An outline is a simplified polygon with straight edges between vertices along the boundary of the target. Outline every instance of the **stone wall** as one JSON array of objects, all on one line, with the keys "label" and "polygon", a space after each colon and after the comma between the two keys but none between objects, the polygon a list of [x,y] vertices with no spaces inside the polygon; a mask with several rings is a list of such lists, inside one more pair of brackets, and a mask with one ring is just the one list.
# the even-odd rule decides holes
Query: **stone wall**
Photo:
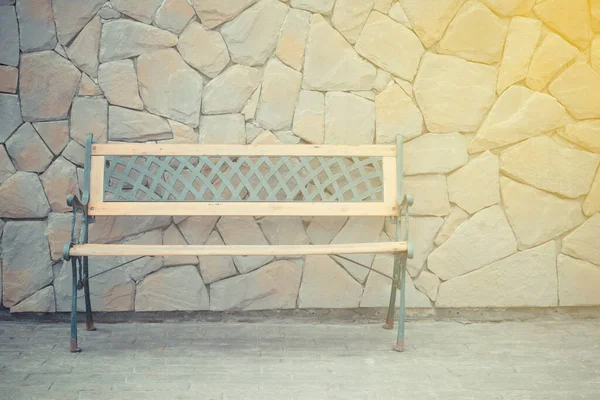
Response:
[{"label": "stone wall", "polygon": [[[409,264],[408,307],[541,307],[600,305],[600,173],[600,38],[600,0],[584,0],[190,0],[0,0],[0,221],[2,225],[2,304],[13,312],[69,310],[70,267],[60,261],[62,245],[68,240],[70,221],[65,195],[78,192],[82,177],[83,140],[90,131],[97,141],[184,143],[324,143],[351,144],[394,143],[397,133],[405,136],[406,190],[417,198],[409,224],[417,255]],[[393,257],[360,255],[346,259],[322,256],[288,259],[265,257],[187,257],[143,258],[91,280],[92,299],[95,310],[122,311],[377,307],[387,305],[390,281],[376,271],[391,274]],[[155,244],[289,244],[390,240],[395,230],[393,221],[380,218],[304,218],[131,217],[98,219],[91,227],[91,241]],[[91,259],[91,271],[96,274],[128,259]]]}]

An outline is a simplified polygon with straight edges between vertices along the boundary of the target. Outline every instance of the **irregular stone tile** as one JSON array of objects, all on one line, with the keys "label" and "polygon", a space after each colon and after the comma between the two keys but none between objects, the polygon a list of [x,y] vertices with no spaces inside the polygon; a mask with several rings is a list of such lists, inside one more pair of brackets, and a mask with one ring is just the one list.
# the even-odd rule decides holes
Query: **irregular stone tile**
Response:
[{"label": "irregular stone tile", "polygon": [[106,3],[102,7],[98,13],[98,14],[102,19],[107,20],[111,20],[120,18],[122,15],[119,11],[115,10],[110,3]]},{"label": "irregular stone tile", "polygon": [[600,251],[596,245],[598,235],[600,231],[600,214],[596,214],[589,219],[579,227],[569,234],[563,240],[562,252],[567,255],[581,259],[595,264],[600,266]]},{"label": "irregular stone tile", "polygon": [[[269,244],[253,217],[231,217],[227,216],[221,218],[217,224],[218,229],[223,239],[227,245],[267,245]],[[252,257],[246,256],[235,256],[234,261],[237,268],[240,272],[244,274],[254,270],[272,261],[274,256],[256,256]]]},{"label": "irregular stone tile", "polygon": [[53,159],[53,155],[36,132],[30,123],[25,123],[6,141],[6,148],[8,153],[15,164],[21,171],[42,172],[49,166]]},{"label": "irregular stone tile", "polygon": [[497,157],[488,151],[482,154],[457,171],[448,176],[448,188],[450,201],[454,203],[469,213],[472,214],[486,207],[500,203],[499,176],[499,162]]},{"label": "irregular stone tile", "polygon": [[147,24],[150,24],[153,20],[156,12],[163,2],[163,0],[138,0],[134,1],[128,0],[111,0],[111,4],[113,8],[126,15],[132,18]]},{"label": "irregular stone tile", "polygon": [[191,0],[191,3],[199,17],[203,25],[208,29],[212,29],[225,22],[231,20],[237,16],[243,11],[258,1],[259,0],[229,0],[226,2],[219,0]]},{"label": "irregular stone tile", "polygon": [[[373,86],[373,91],[376,93],[380,93],[382,92],[387,88],[389,84],[392,79],[392,75],[388,72],[381,69],[377,69],[377,71]],[[374,92],[369,92],[372,93]]]},{"label": "irregular stone tile", "polygon": [[[230,56],[227,47],[223,38],[219,32],[207,30],[196,22],[191,22],[180,36],[177,47],[184,60],[191,66],[211,78],[216,78],[230,62]],[[239,66],[235,66],[229,69],[233,69]]]},{"label": "irregular stone tile", "polygon": [[71,63],[51,50],[33,53],[24,54],[21,58],[19,86],[21,105],[21,113],[24,121],[36,122],[41,121],[66,119],[81,76],[81,74]]},{"label": "irregular stone tile", "polygon": [[0,6],[0,64],[16,67],[19,65],[19,32],[16,13],[14,6]]},{"label": "irregular stone tile", "polygon": [[577,48],[573,46],[556,34],[552,32],[548,33],[534,54],[529,67],[526,80],[527,86],[534,90],[539,91],[543,90],[562,68],[570,62],[577,56],[578,52]]},{"label": "irregular stone tile", "polygon": [[597,72],[600,71],[600,36],[596,36],[592,42],[590,49],[590,62],[592,66]]},{"label": "irregular stone tile", "polygon": [[258,135],[264,131],[264,129],[256,125],[255,126],[256,122],[251,122],[253,123],[246,123],[246,141],[247,143],[251,143]]},{"label": "irregular stone tile", "polygon": [[18,69],[14,67],[0,65],[0,93],[8,93],[12,94],[16,93],[18,76]]},{"label": "irregular stone tile", "polygon": [[[72,218],[72,213],[49,213],[48,218],[47,225],[45,233],[48,239],[50,254],[52,260],[57,261],[62,259],[64,245],[70,241]],[[81,215],[79,215],[76,220],[75,233],[76,231],[77,239],[81,228],[82,219]],[[66,205],[66,195],[64,201]]]},{"label": "irregular stone tile", "polygon": [[373,102],[367,100],[352,94],[340,92],[328,92],[325,97],[325,144],[332,144],[354,145],[367,144],[372,144],[375,133],[375,106]]},{"label": "irregular stone tile", "polygon": [[582,49],[586,48],[593,35],[591,26],[589,2],[586,0],[547,0],[542,2],[537,2],[533,9],[536,15],[553,30],[558,32],[571,42]]},{"label": "irregular stone tile", "polygon": [[449,24],[456,14],[464,2],[464,0],[400,0],[399,2],[406,13],[416,33],[426,48],[429,48],[441,38]]},{"label": "irregular stone tile", "polygon": [[381,144],[392,143],[396,143],[397,135],[401,133],[405,140],[409,140],[418,136],[422,133],[423,119],[421,112],[408,95],[397,85],[390,85],[385,90],[375,97],[376,123],[376,143]]},{"label": "irregular stone tile", "polygon": [[199,130],[199,139],[200,143],[209,144],[245,144],[245,122],[243,114],[224,114],[222,115],[211,115],[202,117]]},{"label": "irregular stone tile", "polygon": [[0,185],[0,217],[5,218],[45,218],[51,210],[51,208],[46,197],[40,180],[37,174],[19,171],[13,174]]},{"label": "irregular stone tile", "polygon": [[136,56],[145,53],[174,46],[178,43],[177,36],[165,30],[134,21],[123,19],[110,21],[103,24],[100,48],[99,59],[102,63]]},{"label": "irregular stone tile", "polygon": [[471,0],[465,3],[447,29],[443,37],[438,44],[438,49],[440,53],[458,56],[469,61],[479,62],[490,64],[500,61],[507,31],[507,25],[505,21],[498,17],[479,1]]},{"label": "irregular stone tile", "polygon": [[529,15],[531,10],[535,4],[535,0],[481,0],[485,4],[496,13],[506,17],[509,17],[517,15],[525,16]]},{"label": "irregular stone tile", "polygon": [[[208,284],[224,279],[237,274],[237,271],[234,264],[233,258],[229,256],[199,256],[199,264],[200,272],[205,283]],[[217,245],[221,246],[225,244],[217,231],[212,231],[205,243],[207,245]]]},{"label": "irregular stone tile", "polygon": [[78,166],[83,168],[85,163],[85,148],[77,142],[75,140],[71,140],[67,145],[63,151],[62,156],[71,162]]},{"label": "irregular stone tile", "polygon": [[312,244],[329,244],[347,222],[348,218],[344,217],[330,216],[332,217],[316,217],[312,218],[306,230],[306,232]]},{"label": "irregular stone tile", "polygon": [[70,194],[79,196],[79,190],[75,165],[69,162],[62,157],[58,157],[41,176],[41,180],[48,200],[54,212],[69,212],[72,208],[66,204],[66,196]]},{"label": "irregular stone tile", "polygon": [[201,245],[206,243],[213,230],[219,217],[209,216],[192,216],[194,217],[189,217],[181,221],[175,220],[175,221],[186,240],[191,245]]},{"label": "irregular stone tile", "polygon": [[298,299],[298,308],[355,308],[359,306],[363,290],[362,286],[357,282],[328,256],[316,255],[311,255],[306,257]]},{"label": "irregular stone tile", "polygon": [[582,207],[583,211],[586,216],[591,216],[596,213],[600,211],[600,174],[596,174],[596,176],[592,183],[589,193],[585,199]]},{"label": "irregular stone tile", "polygon": [[[107,270],[121,264],[125,264],[124,269],[125,274],[135,281],[138,282],[148,275],[158,270],[163,267],[163,257],[145,257],[135,260],[137,257],[132,256],[130,257],[113,257],[110,262],[104,261],[102,266],[93,265],[91,268],[102,270],[103,269]],[[163,237],[161,229],[157,229],[145,233],[134,238],[128,238],[121,243],[136,245],[148,245],[161,246],[163,243]],[[102,258],[94,258],[91,260],[95,263]]]},{"label": "irregular stone tile", "polygon": [[551,241],[537,247],[518,253],[499,261],[493,263],[478,270],[440,284],[436,307],[554,307],[558,305],[557,292],[556,257],[555,243]]},{"label": "irregular stone tile", "polygon": [[[203,84],[202,77],[185,63],[175,49],[166,49],[144,54],[139,57],[137,63],[138,79],[141,97],[148,111],[186,124],[193,127],[198,127],[200,115],[201,95]],[[169,79],[165,80],[166,75]]]},{"label": "irregular stone tile", "polygon": [[405,192],[415,196],[415,203],[410,209],[410,215],[416,215],[444,216],[450,213],[450,203],[449,205],[446,177],[442,175],[418,175],[405,177],[404,182]]},{"label": "irregular stone tile", "polygon": [[[432,252],[427,259],[428,269],[434,273],[442,280],[448,280],[465,274],[513,254],[517,251],[517,242],[505,215],[500,206],[492,206],[477,213],[457,228],[450,238]],[[438,293],[438,302],[441,297],[442,293]]]},{"label": "irregular stone tile", "polygon": [[600,2],[597,0],[590,0],[589,6],[590,5],[592,27],[595,32],[600,31]]},{"label": "irregular stone tile", "polygon": [[3,299],[2,304],[6,307],[11,307],[52,282],[53,278],[52,267],[47,240],[44,233],[46,225],[46,221],[7,221],[3,229],[2,246],[3,292]]},{"label": "irregular stone tile", "polygon": [[[135,282],[120,268],[99,275],[90,279],[89,283],[90,291],[91,307],[94,312],[100,312],[134,311]],[[63,262],[62,267],[58,275],[54,281],[57,309],[58,312],[65,312],[71,310],[71,299],[72,295],[71,282],[71,262]],[[77,292],[77,307],[78,311],[85,311],[84,291],[82,290]],[[97,269],[90,267],[91,271],[97,271]],[[89,264],[94,263],[91,259]]]},{"label": "irregular stone tile", "polygon": [[436,246],[442,245],[454,232],[459,226],[469,218],[469,214],[467,213],[459,207],[455,206],[450,213],[444,222],[439,231],[436,237],[434,242]]},{"label": "irregular stone tile", "polygon": [[102,64],[99,69],[98,74],[98,82],[106,98],[110,104],[139,110],[143,110],[144,105],[139,95],[137,76],[132,60],[126,59]]},{"label": "irregular stone tile", "polygon": [[73,0],[53,0],[52,3],[58,40],[62,45],[68,45],[82,29],[93,17],[107,0],[91,0],[87,1]]},{"label": "irregular stone tile", "polygon": [[[331,242],[333,244],[364,243],[374,243],[379,241],[379,237],[383,228],[384,221],[384,217],[350,217],[347,222]],[[343,254],[344,258],[333,256],[337,261],[341,265],[359,282],[364,282],[367,276],[375,254]]]},{"label": "irregular stone tile", "polygon": [[558,294],[560,306],[595,306],[600,305],[600,292],[597,287],[597,283],[600,279],[600,267],[591,263],[559,254],[557,259],[558,279]]},{"label": "irregular stone tile", "polygon": [[374,4],[374,0],[338,0],[334,7],[331,21],[334,27],[352,44],[356,43]]},{"label": "irregular stone tile", "polygon": [[292,7],[317,13],[325,14],[329,14],[334,6],[335,0],[291,0],[290,4]]},{"label": "irregular stone tile", "polygon": [[70,120],[70,126],[71,138],[75,140],[82,145],[85,145],[86,138],[89,134],[93,134],[94,142],[99,143],[103,143],[107,141],[108,107],[107,101],[101,97],[76,97],[73,101]]},{"label": "irregular stone tile", "polygon": [[424,48],[415,34],[407,28],[384,15],[377,12],[372,12],[364,27],[356,44],[355,48],[358,53],[379,67],[401,78],[411,81],[414,79],[419,63],[424,52]]},{"label": "irregular stone tile", "polygon": [[0,184],[13,175],[16,171],[4,146],[0,146]]},{"label": "irregular stone tile", "polygon": [[198,144],[198,134],[190,127],[184,124],[175,121],[169,120],[169,124],[171,128],[173,135],[173,139],[166,140],[161,143],[178,144]]},{"label": "irregular stone tile", "polygon": [[60,154],[69,141],[69,123],[66,121],[57,121],[33,123],[33,126],[47,146],[56,155]]},{"label": "irregular stone tile", "polygon": [[392,7],[392,1],[394,0],[375,0],[374,3],[373,9],[380,12],[385,14],[389,12],[391,7]]},{"label": "irregular stone tile", "polygon": [[510,86],[526,78],[528,74],[528,70],[533,54],[535,50],[541,33],[542,23],[537,20],[528,18],[514,17],[510,23],[498,76],[497,92],[501,93]]},{"label": "irregular stone tile", "polygon": [[[172,224],[164,231],[163,236],[163,245],[186,245],[188,244],[183,236],[175,224]],[[194,265],[198,264],[198,258],[194,256],[163,256],[164,262],[164,266],[185,265]]]},{"label": "irregular stone tile", "polygon": [[100,17],[96,16],[90,21],[67,49],[66,52],[69,58],[74,65],[91,77],[97,78],[98,74],[98,68],[99,64],[98,57],[98,52],[100,44],[100,36],[102,25]]},{"label": "irregular stone tile", "polygon": [[[524,249],[532,247],[556,237],[582,223],[585,219],[582,213],[580,203],[576,200],[566,200],[511,180],[502,176],[500,180],[502,197],[506,213],[519,243],[519,248]],[[548,218],[549,214],[553,218]]]},{"label": "irregular stone tile", "polygon": [[295,110],[292,131],[299,137],[307,142],[317,144],[323,143],[325,134],[325,97],[321,92],[301,90],[299,94],[298,101]]},{"label": "irregular stone tile", "polygon": [[399,2],[394,2],[391,7],[389,11],[389,16],[397,22],[398,22],[410,29],[412,29],[412,26],[410,20],[406,14],[406,13]]},{"label": "irregular stone tile", "polygon": [[287,217],[269,216],[261,219],[260,224],[263,233],[271,245],[302,245],[309,244],[309,239],[304,229],[302,221],[299,217]]},{"label": "irregular stone tile", "polygon": [[9,309],[11,313],[34,312],[43,313],[56,312],[55,294],[53,286],[47,286],[28,297]]},{"label": "irregular stone tile", "polygon": [[287,131],[283,132],[276,132],[275,135],[280,143],[283,144],[299,144],[300,142],[300,138],[294,135],[290,131]]},{"label": "irregular stone tile", "polygon": [[108,134],[110,140],[132,142],[143,142],[147,141],[169,139],[173,138],[169,124],[164,119],[149,113],[140,111],[136,111],[114,106],[109,106],[109,121]]},{"label": "irregular stone tile", "polygon": [[575,118],[580,119],[600,118],[600,74],[593,69],[589,64],[581,62],[574,64],[565,71],[555,80],[550,84],[548,90],[555,97],[571,112]]},{"label": "irregular stone tile", "polygon": [[371,90],[376,74],[376,69],[369,63],[362,59],[346,41],[341,34],[331,27],[323,17],[315,14],[312,18],[306,49],[302,89],[326,91],[338,90],[342,91],[349,90]]},{"label": "irregular stone tile", "polygon": [[437,297],[440,281],[438,277],[430,272],[425,270],[426,271],[422,271],[418,278],[414,282],[414,286],[420,291],[428,296],[430,300],[435,302]]},{"label": "irregular stone tile", "polygon": [[182,267],[166,268],[147,276],[143,281],[138,284],[135,297],[135,311],[181,311],[208,310],[209,306],[208,291],[204,285],[202,278],[194,266],[187,265]]},{"label": "irregular stone tile", "polygon": [[85,74],[82,74],[81,80],[79,86],[77,94],[79,96],[102,96],[103,94],[102,90]]},{"label": "irregular stone tile", "polygon": [[298,10],[291,9],[288,13],[281,32],[279,38],[275,54],[282,62],[295,69],[301,72],[303,64],[305,50],[311,19],[311,14],[307,12]]},{"label": "irregular stone tile", "polygon": [[158,10],[155,17],[154,22],[159,28],[168,30],[176,34],[180,34],[188,24],[191,19],[196,15],[194,10],[187,0],[165,0]]},{"label": "irregular stone tile", "polygon": [[592,151],[596,153],[600,153],[600,120],[588,120],[566,125],[564,128],[557,131],[562,137],[584,148],[584,149]]},{"label": "irregular stone tile", "polygon": [[265,63],[276,47],[278,35],[281,29],[289,9],[286,5],[276,0],[264,0],[250,7],[237,17],[231,21],[223,25],[221,32],[224,38],[230,53],[231,59],[236,63],[250,66],[261,65]]},{"label": "irregular stone tile", "polygon": [[211,310],[217,311],[224,310],[247,310],[290,309],[295,308],[302,274],[302,266],[290,261],[282,260],[271,263],[256,271],[227,279],[211,284],[210,290],[211,304]]},{"label": "irregular stone tile", "polygon": [[545,133],[564,125],[566,114],[564,107],[552,97],[546,94],[533,91],[521,86],[512,86],[503,93],[494,105],[469,146],[469,152],[474,153],[503,146],[521,141],[525,139]]},{"label": "irregular stone tile", "polygon": [[448,134],[426,134],[409,142],[404,145],[404,175],[411,175],[433,173],[445,173],[450,172],[467,164],[468,156],[465,138],[458,133],[450,133]]},{"label": "irregular stone tile", "polygon": [[576,198],[588,193],[600,160],[599,156],[588,152],[566,148],[559,145],[547,136],[543,135],[528,140],[503,151],[501,155],[501,165],[502,171],[515,178],[534,187],[570,198]]},{"label": "irregular stone tile", "polygon": [[103,216],[101,217],[96,217],[96,221],[89,228],[89,243],[109,243],[119,241],[125,237],[165,227],[171,224],[171,216]]},{"label": "irregular stone tile", "polygon": [[16,9],[19,25],[20,47],[22,52],[28,52],[44,50],[53,50],[57,43],[56,31],[53,18],[54,18],[52,9],[51,0],[20,0],[16,5]]},{"label": "irregular stone tile", "polygon": [[234,65],[209,82],[203,89],[202,98],[202,114],[220,114],[239,113],[242,109],[250,97],[260,85],[261,78],[261,74],[258,69],[241,65]]},{"label": "irregular stone tile", "polygon": [[256,119],[259,124],[265,128],[271,130],[281,130],[290,129],[292,125],[296,102],[300,89],[302,77],[301,73],[287,66],[276,59],[271,59],[267,64],[264,73],[262,86],[256,115]]},{"label": "irregular stone tile", "polygon": [[23,122],[21,115],[19,97],[16,95],[0,94],[0,143],[5,143],[8,138],[12,135]]},{"label": "irregular stone tile", "polygon": [[255,117],[261,90],[261,87],[259,86],[250,97],[245,104],[242,110],[242,114],[244,115],[246,121],[253,120]]},{"label": "irregular stone tile", "polygon": [[414,91],[416,100],[423,114],[429,132],[472,132],[478,128],[487,112],[495,100],[496,80],[496,71],[492,67],[476,63],[472,63],[452,56],[438,55],[428,53],[424,56],[414,84]]}]

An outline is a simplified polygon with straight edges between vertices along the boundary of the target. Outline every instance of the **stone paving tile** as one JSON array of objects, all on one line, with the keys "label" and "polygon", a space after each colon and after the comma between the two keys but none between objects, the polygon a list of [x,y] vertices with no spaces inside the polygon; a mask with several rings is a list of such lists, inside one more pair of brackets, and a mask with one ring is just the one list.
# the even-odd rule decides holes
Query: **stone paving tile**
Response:
[{"label": "stone paving tile", "polygon": [[395,332],[382,330],[379,325],[341,324],[256,323],[252,324],[232,323],[99,324],[97,332],[80,331],[80,344],[84,351],[78,354],[68,353],[68,325],[5,322],[0,325],[0,399],[87,400],[252,399],[326,399],[509,400],[600,399],[600,344],[598,340],[599,320],[564,320],[463,324],[452,322],[410,321],[407,327],[407,350],[402,354],[391,351]]}]

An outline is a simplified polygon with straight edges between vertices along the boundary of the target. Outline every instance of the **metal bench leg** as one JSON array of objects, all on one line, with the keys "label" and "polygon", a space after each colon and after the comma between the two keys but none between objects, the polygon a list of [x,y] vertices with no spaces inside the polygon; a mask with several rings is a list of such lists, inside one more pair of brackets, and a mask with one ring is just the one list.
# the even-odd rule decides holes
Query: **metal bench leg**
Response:
[{"label": "metal bench leg", "polygon": [[93,322],[92,310],[91,305],[89,284],[88,261],[88,257],[83,257],[83,274],[84,276],[83,281],[84,293],[85,297],[86,315],[86,329],[89,331],[95,331],[96,329]]},{"label": "metal bench leg", "polygon": [[394,256],[394,261],[393,278],[391,284],[391,289],[389,305],[386,320],[383,326],[384,329],[393,329],[394,323],[394,315],[396,299],[396,293],[399,285],[400,265],[400,261],[401,255],[396,253]]},{"label": "metal bench leg", "polygon": [[70,352],[79,352],[82,350],[78,347],[77,338],[77,268],[76,264],[77,260],[76,257],[71,258],[72,270],[72,299],[71,322],[71,335]]},{"label": "metal bench leg", "polygon": [[406,277],[406,272],[407,256],[402,257],[401,265],[400,288],[401,292],[400,295],[400,313],[398,326],[397,343],[393,350],[401,352],[404,350],[404,340],[405,318],[405,299]]}]

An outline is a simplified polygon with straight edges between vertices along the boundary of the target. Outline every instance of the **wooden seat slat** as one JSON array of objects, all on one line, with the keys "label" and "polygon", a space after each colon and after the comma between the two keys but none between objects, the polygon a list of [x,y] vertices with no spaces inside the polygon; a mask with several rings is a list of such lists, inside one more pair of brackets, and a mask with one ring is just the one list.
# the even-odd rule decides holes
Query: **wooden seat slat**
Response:
[{"label": "wooden seat slat", "polygon": [[159,246],[153,245],[100,244],[92,244],[74,245],[69,252],[73,256],[178,256],[182,255],[199,256],[291,256],[314,255],[357,254],[392,253],[407,251],[408,246],[407,242],[384,242],[378,243],[311,245],[163,245]]}]

